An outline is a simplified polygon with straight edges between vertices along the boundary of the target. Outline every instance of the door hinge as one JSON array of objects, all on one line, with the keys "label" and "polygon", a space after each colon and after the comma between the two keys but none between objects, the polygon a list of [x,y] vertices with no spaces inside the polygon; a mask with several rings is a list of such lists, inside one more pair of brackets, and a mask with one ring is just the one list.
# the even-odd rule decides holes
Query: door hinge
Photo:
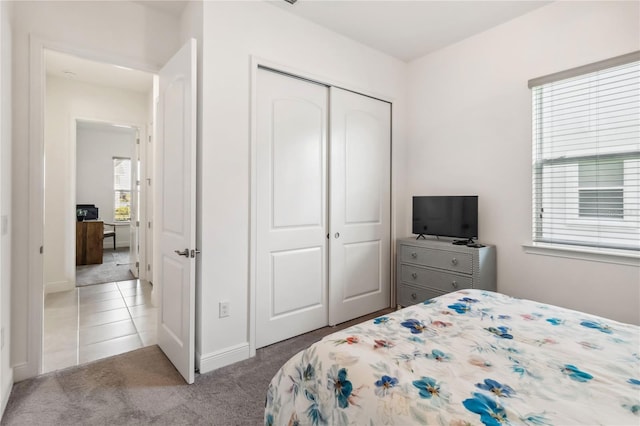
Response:
[{"label": "door hinge", "polygon": [[147,266],[147,271],[151,271],[151,266],[149,263]]},{"label": "door hinge", "polygon": [[138,137],[136,140],[136,144],[139,145],[140,144],[140,140]]},{"label": "door hinge", "polygon": [[148,229],[151,229],[152,225],[150,220],[148,223]]},{"label": "door hinge", "polygon": [[39,253],[42,254],[43,254],[43,246],[40,246],[39,249]]},{"label": "door hinge", "polygon": [[138,221],[136,221],[136,227],[139,227],[140,226],[140,222]]},{"label": "door hinge", "polygon": [[195,258],[196,256],[196,254],[200,254],[202,252],[199,250],[195,249],[191,249],[190,252],[190,256],[191,258]]},{"label": "door hinge", "polygon": [[148,186],[151,186],[151,178],[146,178]]}]

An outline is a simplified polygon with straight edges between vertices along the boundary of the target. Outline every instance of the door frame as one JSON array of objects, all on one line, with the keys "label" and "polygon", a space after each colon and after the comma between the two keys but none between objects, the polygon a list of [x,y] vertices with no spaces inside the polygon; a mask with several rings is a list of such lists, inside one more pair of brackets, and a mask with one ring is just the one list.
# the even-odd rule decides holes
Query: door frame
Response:
[{"label": "door frame", "polygon": [[159,65],[135,61],[122,56],[110,54],[94,49],[84,49],[65,43],[42,38],[30,33],[29,38],[29,85],[30,89],[28,119],[29,128],[28,141],[29,152],[28,219],[29,226],[27,240],[27,321],[26,362],[14,366],[14,380],[18,381],[39,375],[42,371],[43,325],[44,293],[43,257],[40,251],[43,245],[44,231],[44,129],[46,78],[44,50],[48,49],[108,64],[114,64],[155,74],[159,71]]},{"label": "door frame", "polygon": [[[71,164],[71,199],[72,203],[68,206],[71,212],[77,203],[76,194],[77,196],[77,137],[78,121],[92,122],[107,125],[115,125],[128,126],[135,131],[137,140],[144,140],[147,136],[146,131],[147,125],[140,123],[119,121],[117,122],[86,116],[71,116],[70,149],[72,159]],[[138,239],[144,235],[144,227],[137,227]],[[143,252],[137,260],[142,263],[143,257]],[[132,194],[134,191],[135,182],[132,181]],[[131,160],[131,168],[135,167],[133,159]],[[141,223],[145,219],[144,215],[141,215]],[[75,239],[72,239],[74,249],[75,251]],[[73,268],[75,268],[75,260],[69,260],[73,262]],[[140,279],[144,279],[144,275],[140,274]],[[144,164],[148,159],[140,162]],[[143,190],[141,185],[141,194]],[[140,146],[141,142],[136,145]],[[42,177],[44,182],[45,176]],[[45,294],[47,292],[45,287]],[[135,149],[135,147],[130,148]]]},{"label": "door frame", "polygon": [[249,213],[249,250],[248,257],[249,290],[248,325],[249,357],[256,356],[256,286],[257,246],[256,242],[257,234],[257,107],[257,76],[259,68],[264,68],[290,76],[330,87],[336,87],[389,103],[391,108],[390,177],[390,244],[391,248],[390,253],[390,301],[392,306],[396,304],[395,293],[396,284],[395,261],[394,263],[396,248],[394,242],[396,238],[395,207],[396,203],[395,176],[393,164],[394,158],[394,140],[393,136],[394,128],[394,98],[368,90],[351,86],[327,77],[289,66],[257,56],[251,54],[250,59],[250,170],[249,182],[250,188]]}]

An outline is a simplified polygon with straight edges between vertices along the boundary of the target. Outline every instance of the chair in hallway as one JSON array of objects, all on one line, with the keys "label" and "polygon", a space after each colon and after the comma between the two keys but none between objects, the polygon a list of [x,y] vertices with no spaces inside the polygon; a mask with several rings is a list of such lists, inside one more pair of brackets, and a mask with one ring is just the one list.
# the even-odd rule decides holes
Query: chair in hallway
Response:
[{"label": "chair in hallway", "polygon": [[[106,239],[112,237],[113,239],[113,246],[114,252],[116,249],[116,225],[114,224],[105,224],[104,227],[104,232],[103,239]],[[109,230],[108,227],[112,227]]]}]

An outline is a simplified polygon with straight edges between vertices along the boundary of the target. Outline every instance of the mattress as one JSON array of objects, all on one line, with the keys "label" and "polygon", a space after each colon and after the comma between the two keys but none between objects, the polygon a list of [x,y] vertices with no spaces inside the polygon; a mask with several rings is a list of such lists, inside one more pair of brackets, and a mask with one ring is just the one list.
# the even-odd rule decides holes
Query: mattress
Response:
[{"label": "mattress", "polygon": [[265,425],[383,425],[439,424],[444,425],[486,424],[566,425],[575,424],[639,425],[640,421],[640,327],[550,305],[480,290],[465,290],[447,294],[331,334],[293,357],[276,373],[268,388],[265,411]]}]

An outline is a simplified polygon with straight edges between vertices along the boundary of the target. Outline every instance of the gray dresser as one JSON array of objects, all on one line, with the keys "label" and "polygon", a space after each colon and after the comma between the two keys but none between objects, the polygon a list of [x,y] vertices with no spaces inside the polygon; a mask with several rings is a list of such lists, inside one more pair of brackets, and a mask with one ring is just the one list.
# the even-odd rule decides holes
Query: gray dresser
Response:
[{"label": "gray dresser", "polygon": [[397,239],[397,304],[403,306],[412,305],[449,292],[466,288],[475,288],[496,291],[496,247],[490,245],[480,248],[474,248],[463,245],[453,245],[451,241],[427,240],[418,240],[414,238]]}]

